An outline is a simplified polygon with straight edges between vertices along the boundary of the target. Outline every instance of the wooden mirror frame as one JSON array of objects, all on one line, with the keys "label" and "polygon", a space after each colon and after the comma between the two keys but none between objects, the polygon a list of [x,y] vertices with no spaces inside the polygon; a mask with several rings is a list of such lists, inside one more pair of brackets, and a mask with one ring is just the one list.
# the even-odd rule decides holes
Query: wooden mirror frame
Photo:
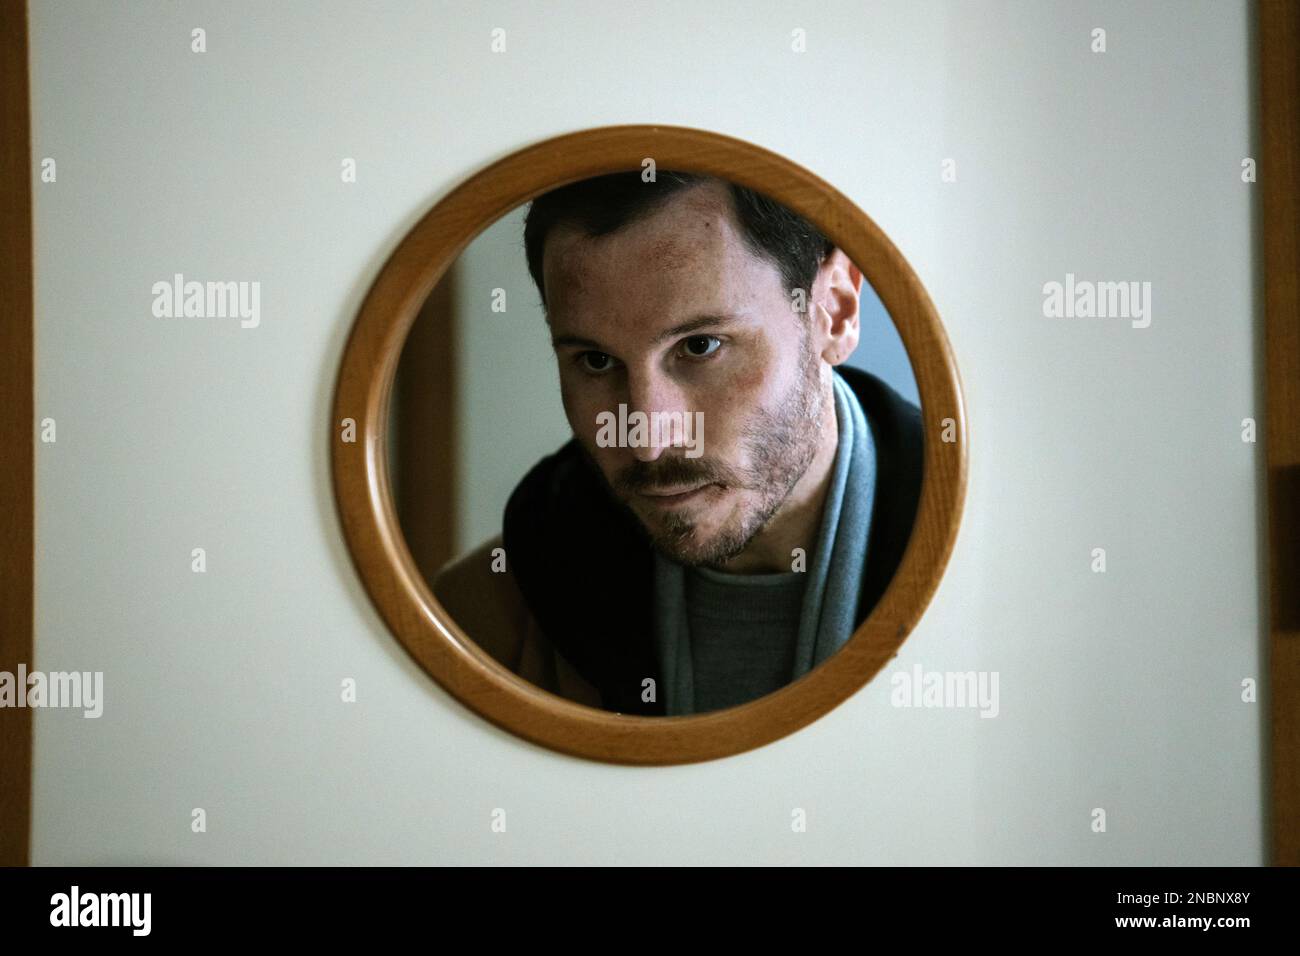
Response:
[{"label": "wooden mirror frame", "polygon": [[[958,368],[938,315],[915,273],[877,224],[829,184],[785,158],[750,143],[703,130],[669,126],[629,125],[586,130],[549,139],[505,156],[451,190],[403,237],[368,291],[343,352],[329,426],[334,492],[348,546],[366,589],[384,621],[416,662],[453,697],[492,723],[523,738],[567,754],[619,764],[658,765],[696,762],[737,754],[772,742],[807,726],[849,698],[880,672],[918,622],[936,589],[954,544],[963,507],[967,470],[967,420]],[[759,699],[734,708],[681,717],[632,717],[571,702],[521,679],[480,649],[447,614],[414,564],[397,519],[388,472],[388,408],[397,366],[409,329],[435,285],[470,242],[487,226],[540,194],[575,181],[612,172],[638,170],[648,157],[660,168],[713,175],[764,193],[810,220],[859,267],[895,323],[909,357],[920,395],[924,438],[923,481],[913,532],[894,577],[870,616],[837,653],[803,677]],[[943,420],[951,418],[954,441],[940,440]],[[342,438],[348,419],[355,423],[353,441]]]}]

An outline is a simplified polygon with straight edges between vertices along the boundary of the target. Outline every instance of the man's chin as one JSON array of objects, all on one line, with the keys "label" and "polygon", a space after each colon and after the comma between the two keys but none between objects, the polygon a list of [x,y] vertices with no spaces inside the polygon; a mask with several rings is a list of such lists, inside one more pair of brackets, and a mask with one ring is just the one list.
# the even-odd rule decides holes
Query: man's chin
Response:
[{"label": "man's chin", "polygon": [[689,509],[666,513],[658,508],[636,507],[632,508],[643,531],[657,550],[672,561],[687,566],[717,567],[721,565],[741,552],[748,542],[739,540],[727,523],[735,520],[735,515],[720,499]]},{"label": "man's chin", "polygon": [[719,567],[742,551],[746,543],[718,531],[706,531],[698,525],[667,527],[660,524],[646,529],[655,548],[672,561],[688,567]]},{"label": "man's chin", "polygon": [[688,567],[699,567],[718,568],[737,553],[732,549],[721,549],[709,546],[700,546],[678,540],[655,538],[654,545],[665,557],[678,564]]}]

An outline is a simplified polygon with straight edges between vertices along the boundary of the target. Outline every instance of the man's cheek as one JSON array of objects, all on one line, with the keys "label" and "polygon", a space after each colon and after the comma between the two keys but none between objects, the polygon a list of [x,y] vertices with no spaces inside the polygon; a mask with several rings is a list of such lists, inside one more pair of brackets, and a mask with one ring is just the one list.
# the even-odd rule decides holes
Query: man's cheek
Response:
[{"label": "man's cheek", "polygon": [[604,407],[600,389],[589,382],[577,382],[561,377],[561,401],[571,427],[575,433],[586,439],[593,439],[597,428],[597,417]]},{"label": "man's cheek", "polygon": [[560,375],[560,394],[562,406],[567,417],[572,427],[575,420],[575,403],[572,389],[568,382],[567,378],[562,372]]},{"label": "man's cheek", "polygon": [[720,370],[718,385],[719,391],[728,396],[732,402],[742,406],[755,400],[771,386],[772,380],[780,371],[780,363],[776,362],[774,353],[766,347],[746,349],[743,355],[736,355]]},{"label": "man's cheek", "polygon": [[571,422],[575,433],[584,444],[601,458],[600,452],[608,446],[604,439],[608,439],[611,430],[606,420],[609,416],[603,410],[591,405],[582,405]]},{"label": "man's cheek", "polygon": [[606,477],[610,478],[619,466],[620,450],[617,444],[617,433],[608,420],[611,413],[592,405],[583,405],[573,410],[569,417],[570,426],[577,440]]},{"label": "man's cheek", "polygon": [[596,431],[596,411],[588,402],[579,400],[572,389],[562,385],[561,392],[562,404],[569,424],[574,434],[584,445],[591,447],[594,443],[594,438]]}]

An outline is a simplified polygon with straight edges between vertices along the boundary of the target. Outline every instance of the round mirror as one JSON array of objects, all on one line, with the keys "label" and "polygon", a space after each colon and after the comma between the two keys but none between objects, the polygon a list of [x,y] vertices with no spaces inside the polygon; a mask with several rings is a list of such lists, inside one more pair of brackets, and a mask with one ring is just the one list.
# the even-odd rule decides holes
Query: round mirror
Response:
[{"label": "round mirror", "polygon": [[769,197],[720,178],[660,170],[607,174],[550,191],[494,222],[461,253],[422,307],[402,352],[389,421],[389,466],[401,530],[435,596],[467,635],[511,671],[566,699],[624,713],[681,716],[741,705],[788,685],[843,647],[883,593],[911,534],[921,484],[923,446],[917,386],[896,328],[859,268],[807,221]]},{"label": "round mirror", "polygon": [[[746,749],[808,721],[878,672],[928,602],[954,537],[965,476],[964,416],[954,364],[932,307],[903,259],[868,219],[829,187],[773,154],[711,134],[660,127],[621,127],[576,135],[602,155],[549,174],[526,164],[529,152],[564,166],[564,157],[593,155],[535,148],[492,166],[439,204],[406,238],[366,299],[348,356],[379,347],[380,360],[352,372],[346,355],[336,402],[334,474],[352,549],[369,589],[407,647],[444,686],[485,715],[523,735],[578,754],[628,762],[677,762]],[[346,441],[346,422],[360,420],[362,440]]]}]

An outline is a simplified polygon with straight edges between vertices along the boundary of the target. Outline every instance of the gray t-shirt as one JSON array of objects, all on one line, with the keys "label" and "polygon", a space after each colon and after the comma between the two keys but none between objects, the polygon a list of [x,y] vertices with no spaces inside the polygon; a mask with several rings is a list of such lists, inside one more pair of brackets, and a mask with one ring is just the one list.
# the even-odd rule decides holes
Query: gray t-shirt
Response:
[{"label": "gray t-shirt", "polygon": [[690,635],[696,713],[737,706],[777,690],[790,683],[807,574],[796,572],[755,575],[726,574],[704,568],[689,568],[685,580],[685,602]]}]

